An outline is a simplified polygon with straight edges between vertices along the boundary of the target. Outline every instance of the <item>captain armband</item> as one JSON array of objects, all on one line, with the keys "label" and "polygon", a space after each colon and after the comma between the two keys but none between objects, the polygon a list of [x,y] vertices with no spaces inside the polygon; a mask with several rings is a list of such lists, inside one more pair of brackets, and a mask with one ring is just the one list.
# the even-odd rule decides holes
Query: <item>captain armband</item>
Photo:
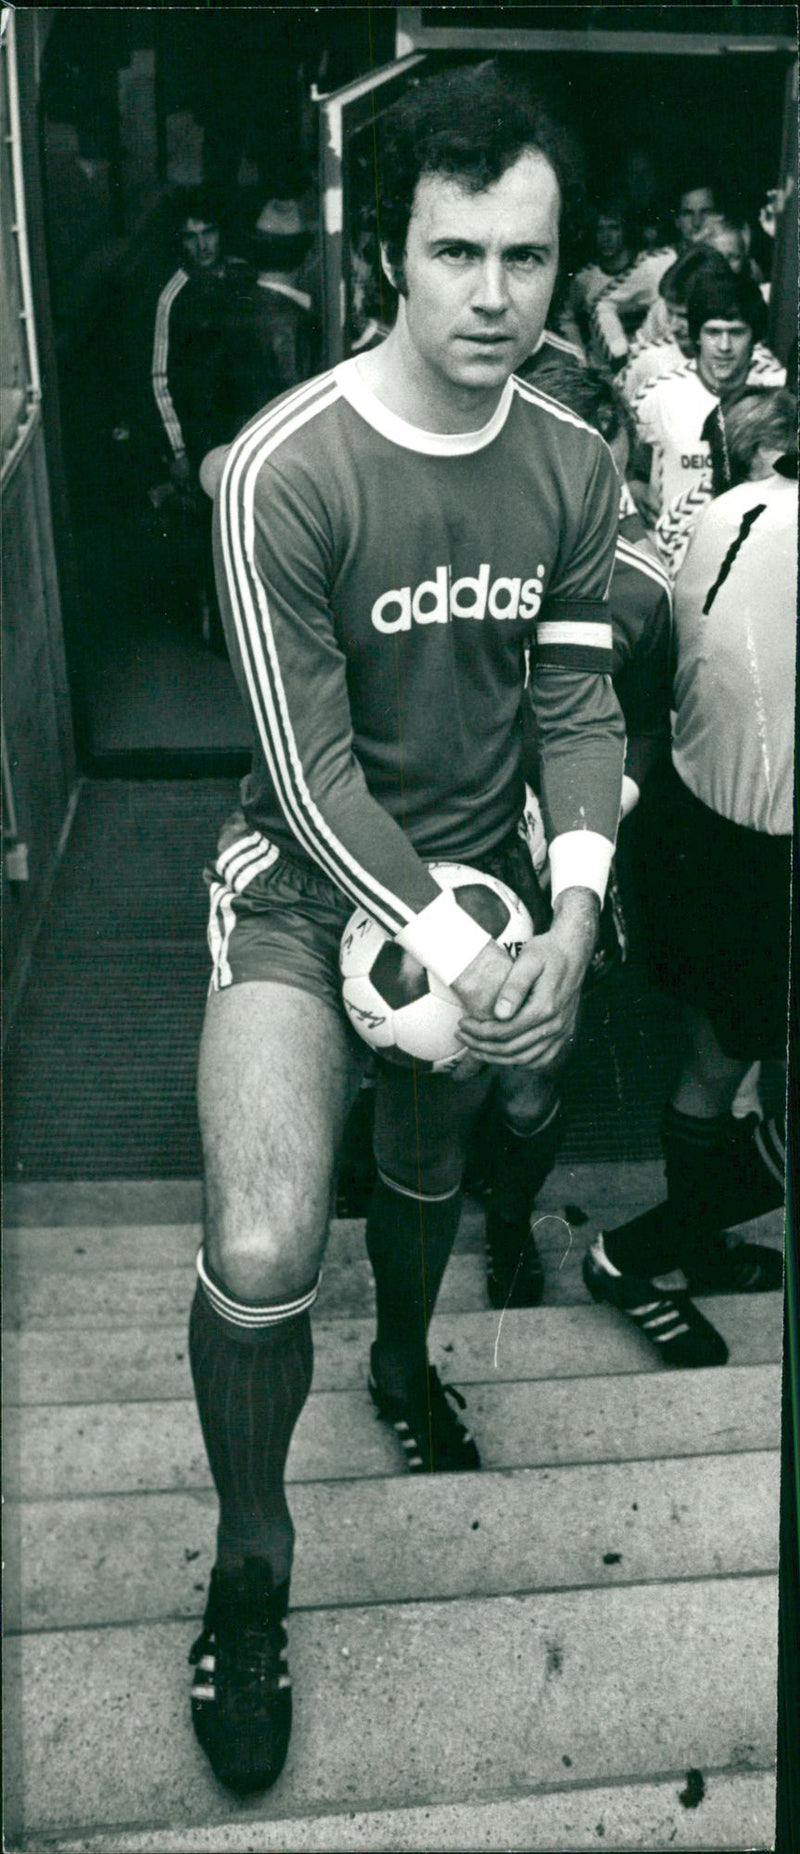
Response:
[{"label": "captain armband", "polygon": [[547,604],[545,616],[539,619],[536,630],[535,666],[603,674],[610,674],[613,667],[613,634],[606,600],[555,600]]}]

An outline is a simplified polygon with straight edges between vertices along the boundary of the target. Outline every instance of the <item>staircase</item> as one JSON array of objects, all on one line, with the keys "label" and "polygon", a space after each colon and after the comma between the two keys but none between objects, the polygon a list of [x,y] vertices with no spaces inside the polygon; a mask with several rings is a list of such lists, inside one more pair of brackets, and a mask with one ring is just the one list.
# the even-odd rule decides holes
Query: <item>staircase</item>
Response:
[{"label": "staircase", "polygon": [[[191,1392],[185,1333],[200,1209],[199,1187],[189,1182],[10,1186],[6,1200],[6,1846],[74,1854],[192,1854],[215,1850],[646,1850],[766,1847],[773,1842],[781,1297],[705,1301],[730,1345],[725,1371],[663,1372],[647,1343],[610,1310],[591,1305],[580,1280],[580,1257],[599,1220],[618,1221],[651,1202],[661,1186],[657,1163],[566,1166],[554,1173],[540,1202],[548,1304],[532,1312],[491,1313],[485,1291],[481,1214],[467,1207],[434,1324],[431,1350],[443,1376],[463,1389],[485,1467],[479,1476],[409,1478],[394,1437],[377,1419],[364,1390],[373,1293],[360,1222],[334,1223],[316,1313],[315,1385],[291,1446],[290,1495],[298,1539],[289,1628],[296,1724],[286,1772],[268,1796],[241,1804],[216,1785],[190,1731],[187,1664],[212,1559],[215,1506]],[[753,1233],[779,1245],[780,1217],[762,1218]]]}]

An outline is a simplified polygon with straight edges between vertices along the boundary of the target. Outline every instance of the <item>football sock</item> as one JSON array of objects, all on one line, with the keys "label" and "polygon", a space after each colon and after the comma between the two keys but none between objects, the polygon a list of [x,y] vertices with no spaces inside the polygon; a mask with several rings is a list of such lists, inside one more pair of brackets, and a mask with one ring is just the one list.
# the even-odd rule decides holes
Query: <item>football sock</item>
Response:
[{"label": "football sock", "polygon": [[664,1113],[662,1129],[670,1211],[681,1235],[685,1266],[722,1248],[722,1231],[782,1205],[784,1198],[785,1147],[782,1132],[773,1118],[760,1123],[754,1116],[740,1122],[727,1113],[706,1121],[680,1112],[668,1103]]},{"label": "football sock", "polygon": [[491,1213],[492,1221],[518,1229],[520,1224],[529,1218],[539,1192],[552,1169],[563,1129],[563,1114],[561,1102],[557,1100],[550,1109],[545,1120],[529,1133],[520,1133],[502,1120],[495,1122],[495,1129]]},{"label": "football sock", "polygon": [[666,1160],[668,1200],[604,1234],[605,1255],[622,1272],[648,1276],[681,1267],[689,1272],[704,1258],[715,1258],[724,1251],[723,1231],[782,1204],[784,1196],[785,1147],[781,1130],[774,1119],[759,1123],[752,1118],[740,1122],[727,1113],[708,1118],[687,1115],[668,1104],[663,1112],[662,1137]]},{"label": "football sock", "polygon": [[616,1271],[645,1278],[670,1272],[681,1265],[681,1245],[671,1217],[667,1202],[654,1207],[616,1227],[603,1231],[604,1254]]},{"label": "football sock", "polygon": [[785,1146],[782,1131],[773,1118],[760,1123],[752,1116],[742,1121],[726,1114],[706,1121],[679,1112],[669,1104],[664,1111],[663,1132],[669,1198],[677,1213],[717,1227],[738,1224],[782,1204],[784,1195]]},{"label": "football sock", "polygon": [[373,1362],[381,1387],[388,1395],[398,1395],[424,1372],[427,1360],[427,1331],[458,1228],[461,1204],[460,1188],[444,1198],[430,1199],[399,1189],[379,1174],[371,1201],[366,1228],[366,1244],[375,1279],[377,1323]]},{"label": "football sock", "polygon": [[190,1318],[189,1351],[196,1398],[207,1453],[220,1504],[217,1565],[225,1573],[240,1569],[245,1559],[257,1557],[270,1563],[276,1583],[284,1583],[291,1570],[294,1530],[284,1492],[284,1470],[293,1430],[310,1389],[313,1360],[310,1309],[316,1296],[317,1282],[290,1302],[258,1305],[233,1299],[213,1273],[201,1249],[198,1259],[198,1280]]}]

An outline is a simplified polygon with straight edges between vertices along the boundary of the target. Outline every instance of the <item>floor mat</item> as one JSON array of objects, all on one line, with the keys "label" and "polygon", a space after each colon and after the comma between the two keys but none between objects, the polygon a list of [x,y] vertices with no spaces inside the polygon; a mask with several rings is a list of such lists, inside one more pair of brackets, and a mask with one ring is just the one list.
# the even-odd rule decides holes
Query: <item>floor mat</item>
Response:
[{"label": "floor mat", "polygon": [[[19,1180],[194,1177],[200,1174],[200,1148],[194,1096],[196,1055],[209,969],[205,940],[206,894],[201,871],[238,789],[234,780],[136,782],[96,781],[84,787],[65,857],[35,951],[29,984],[6,1048],[5,1176]],[[576,1055],[565,1083],[569,1114],[562,1161],[645,1159],[658,1156],[658,1120],[676,1053],[674,1013],[650,992],[635,961],[611,975],[587,1002]]]}]

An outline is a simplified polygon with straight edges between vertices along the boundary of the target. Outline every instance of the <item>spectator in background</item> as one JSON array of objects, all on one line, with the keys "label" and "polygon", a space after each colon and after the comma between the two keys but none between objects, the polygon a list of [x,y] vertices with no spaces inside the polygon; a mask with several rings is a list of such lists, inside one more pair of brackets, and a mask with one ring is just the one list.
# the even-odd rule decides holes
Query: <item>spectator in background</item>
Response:
[{"label": "spectator in background", "polygon": [[674,221],[677,237],[678,256],[705,238],[709,220],[716,210],[716,202],[713,188],[707,183],[695,184],[696,176],[690,184],[682,189]]},{"label": "spectator in background", "polygon": [[[726,1232],[784,1201],[784,1129],[775,1119],[733,1117],[735,1094],[754,1061],[786,1059],[796,628],[797,494],[796,406],[776,393],[770,439],[748,396],[723,415],[732,469],[747,468],[747,478],[718,497],[702,512],[676,584],[677,669],[674,687],[675,727],[671,762],[648,790],[643,889],[653,981],[684,1006],[688,1051],[663,1121],[667,1200],[598,1237],[584,1260],[584,1279],[594,1299],[614,1305],[656,1344],[663,1360],[683,1367],[719,1365],[727,1361],[726,1343],[688,1297],[690,1293],[759,1292],[781,1287],[781,1253],[758,1243],[734,1241]],[[679,1267],[687,1279],[688,1293],[662,1292],[651,1279]],[[786,450],[776,457],[775,447],[785,430],[792,432]]]},{"label": "spectator in background", "polygon": [[[250,253],[257,270],[257,286],[260,293],[260,307],[257,319],[257,338],[269,363],[278,393],[286,391],[309,377],[319,363],[319,335],[310,292],[301,287],[301,271],[308,254],[310,239],[297,201],[273,199],[267,202],[257,220],[251,242]],[[248,417],[266,401],[262,399],[251,407]]]},{"label": "spectator in background", "polygon": [[598,209],[595,220],[595,259],[575,275],[561,332],[571,339],[580,338],[591,360],[618,369],[625,363],[630,339],[656,298],[660,277],[674,259],[673,250],[635,252],[626,218],[626,208],[621,201],[608,201]]},{"label": "spectator in background", "polygon": [[[178,209],[181,262],[160,293],[157,306],[151,369],[152,386],[157,409],[171,451],[171,473],[175,482],[188,487],[193,473],[188,448],[193,434],[192,410],[184,404],[182,358],[191,341],[191,329],[199,313],[196,303],[206,300],[206,286],[212,278],[218,282],[222,275],[221,240],[218,219],[207,197],[197,189],[183,197]],[[182,419],[175,405],[175,391],[181,403]],[[183,331],[188,322],[189,339]]]},{"label": "spectator in background", "polygon": [[745,220],[722,212],[716,212],[709,217],[702,242],[723,256],[735,274],[748,274],[759,286],[767,302],[769,299],[769,286],[764,283],[762,273],[750,254],[751,235],[749,226]]},{"label": "spectator in background", "polygon": [[[203,566],[199,591],[202,633],[208,643],[223,649],[211,558],[210,507],[200,490],[199,473],[203,457],[215,447],[229,444],[249,418],[300,377],[295,368],[312,366],[310,313],[289,278],[259,276],[253,263],[223,254],[219,225],[206,194],[194,189],[178,205],[182,263],[161,292],[157,307],[151,370],[153,393],[169,447],[171,479],[200,528],[198,547]],[[294,232],[282,243],[279,236],[266,253],[274,264],[279,250],[296,261],[302,242]],[[305,346],[300,332],[304,316],[309,326]]]},{"label": "spectator in background", "polygon": [[638,506],[656,520],[676,497],[703,484],[710,466],[710,448],[702,433],[708,415],[718,403],[736,395],[747,382],[782,386],[785,372],[771,357],[765,362],[754,350],[766,324],[766,308],[757,286],[749,277],[735,275],[726,267],[725,275],[701,271],[689,289],[687,301],[688,331],[697,355],[639,392],[633,406],[639,434],[635,468],[634,492]]}]

